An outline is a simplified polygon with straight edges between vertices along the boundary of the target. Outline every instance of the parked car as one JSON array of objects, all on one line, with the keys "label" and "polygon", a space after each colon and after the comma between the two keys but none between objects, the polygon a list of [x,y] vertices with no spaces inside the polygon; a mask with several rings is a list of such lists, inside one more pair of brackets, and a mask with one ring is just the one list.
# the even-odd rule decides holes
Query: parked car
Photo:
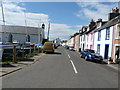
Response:
[{"label": "parked car", "polygon": [[67,49],[69,49],[69,46],[67,45],[63,46]]},{"label": "parked car", "polygon": [[25,54],[25,50],[19,49],[21,50],[17,50],[17,52],[16,50],[17,56],[22,56],[23,54],[24,52]]},{"label": "parked car", "polygon": [[80,56],[81,58],[85,58],[85,60],[98,61],[102,62],[103,61],[103,57],[94,50],[86,49],[82,51],[81,50]]},{"label": "parked car", "polygon": [[54,47],[54,43],[52,42],[45,42],[43,48],[43,52],[47,52],[45,53],[50,52],[52,52],[53,53],[55,48]]},{"label": "parked car", "polygon": [[73,46],[69,46],[69,50],[71,51],[75,51],[74,47]]}]

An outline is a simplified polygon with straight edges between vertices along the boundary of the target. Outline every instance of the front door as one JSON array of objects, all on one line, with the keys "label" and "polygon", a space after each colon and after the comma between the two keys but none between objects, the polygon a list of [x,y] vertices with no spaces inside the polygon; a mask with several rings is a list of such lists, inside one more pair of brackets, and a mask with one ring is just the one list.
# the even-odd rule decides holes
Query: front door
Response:
[{"label": "front door", "polygon": [[110,45],[105,45],[105,54],[104,59],[107,59],[108,58],[109,46]]}]

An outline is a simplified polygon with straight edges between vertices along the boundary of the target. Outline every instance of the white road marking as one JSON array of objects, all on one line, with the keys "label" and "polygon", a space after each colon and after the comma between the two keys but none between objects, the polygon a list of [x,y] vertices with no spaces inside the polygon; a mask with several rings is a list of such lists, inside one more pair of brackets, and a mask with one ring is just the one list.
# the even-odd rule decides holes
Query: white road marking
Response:
[{"label": "white road marking", "polygon": [[70,60],[71,63],[73,67],[75,73],[77,74],[78,72],[72,60]]},{"label": "white road marking", "polygon": [[68,54],[69,59],[70,57],[70,55]]}]

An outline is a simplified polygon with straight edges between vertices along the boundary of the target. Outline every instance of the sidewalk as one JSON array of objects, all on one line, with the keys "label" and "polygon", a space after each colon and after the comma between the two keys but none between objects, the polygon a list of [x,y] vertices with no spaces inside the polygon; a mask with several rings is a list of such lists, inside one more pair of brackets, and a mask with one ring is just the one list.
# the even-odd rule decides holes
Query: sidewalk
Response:
[{"label": "sidewalk", "polygon": [[0,66],[0,77],[4,76],[11,73],[19,70],[29,65],[33,64],[38,61],[40,60],[38,59],[42,58],[40,57],[44,55],[42,52],[41,54],[37,54],[39,55],[33,57],[29,59],[23,60],[17,63],[18,64],[13,64],[9,66],[5,67]]},{"label": "sidewalk", "polygon": [[119,66],[120,64],[116,64],[112,62],[108,64],[108,60],[106,59],[104,59],[103,62],[107,64],[107,66],[116,70],[120,70]]}]

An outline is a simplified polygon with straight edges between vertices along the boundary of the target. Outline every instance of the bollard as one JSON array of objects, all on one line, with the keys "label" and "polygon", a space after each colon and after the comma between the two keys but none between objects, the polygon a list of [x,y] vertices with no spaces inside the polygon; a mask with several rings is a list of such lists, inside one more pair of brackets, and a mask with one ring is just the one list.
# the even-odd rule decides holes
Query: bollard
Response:
[{"label": "bollard", "polygon": [[16,46],[13,46],[13,62],[16,63]]}]

